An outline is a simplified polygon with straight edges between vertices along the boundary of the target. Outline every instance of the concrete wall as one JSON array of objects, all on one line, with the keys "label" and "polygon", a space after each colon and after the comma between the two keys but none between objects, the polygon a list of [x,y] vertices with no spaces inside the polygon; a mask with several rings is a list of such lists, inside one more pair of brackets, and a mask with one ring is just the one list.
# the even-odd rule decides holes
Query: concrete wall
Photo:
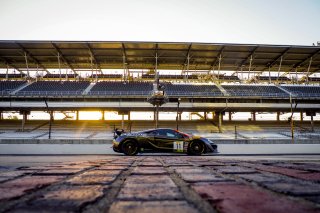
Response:
[{"label": "concrete wall", "polygon": [[[108,139],[107,140],[95,139],[40,139],[0,139],[0,144],[112,144],[112,140]],[[303,139],[298,139],[293,142],[289,139],[240,139],[236,140],[230,139],[217,139],[219,140],[212,139],[215,143],[220,144],[293,144],[291,143],[298,144],[320,144],[320,139],[309,139],[301,140]]]}]

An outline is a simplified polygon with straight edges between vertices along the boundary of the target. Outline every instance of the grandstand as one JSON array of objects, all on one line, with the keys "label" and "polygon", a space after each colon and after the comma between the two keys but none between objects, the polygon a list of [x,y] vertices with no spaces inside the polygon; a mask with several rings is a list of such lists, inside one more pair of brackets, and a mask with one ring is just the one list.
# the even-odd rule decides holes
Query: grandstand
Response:
[{"label": "grandstand", "polygon": [[264,97],[275,97],[284,98],[289,97],[289,94],[284,91],[280,88],[274,85],[222,85],[222,86],[227,92],[230,96],[239,97],[247,97],[251,96]]},{"label": "grandstand", "polygon": [[320,92],[319,79],[316,75],[320,70],[320,46],[260,45],[232,44],[180,43],[142,42],[85,42],[43,41],[0,41],[0,68],[2,69],[0,85],[0,113],[16,111],[24,115],[22,125],[31,111],[44,111],[48,112],[93,110],[98,111],[116,111],[123,115],[130,115],[131,112],[144,111],[154,112],[154,106],[147,101],[154,88],[152,83],[158,77],[170,101],[160,107],[160,111],[175,112],[180,120],[182,112],[212,114],[213,123],[221,129],[223,113],[249,112],[254,114],[258,112],[270,112],[278,114],[277,121],[280,113],[291,112],[305,113],[312,118],[320,111]]}]

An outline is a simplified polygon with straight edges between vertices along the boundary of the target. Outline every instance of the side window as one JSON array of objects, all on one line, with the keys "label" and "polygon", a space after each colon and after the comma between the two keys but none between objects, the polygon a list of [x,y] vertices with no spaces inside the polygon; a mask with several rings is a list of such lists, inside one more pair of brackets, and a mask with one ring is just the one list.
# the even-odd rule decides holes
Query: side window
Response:
[{"label": "side window", "polygon": [[175,138],[180,139],[178,138],[183,138],[182,135],[177,132],[172,130],[168,130],[167,135],[167,136],[171,138]]},{"label": "side window", "polygon": [[150,132],[146,132],[147,136],[152,136],[156,135],[156,131],[148,131]]},{"label": "side window", "polygon": [[166,132],[167,133],[165,130],[159,129],[160,130],[156,130],[156,135],[159,136],[167,136]]},{"label": "side window", "polygon": [[170,138],[176,138],[176,136],[170,132],[167,132],[166,136]]}]

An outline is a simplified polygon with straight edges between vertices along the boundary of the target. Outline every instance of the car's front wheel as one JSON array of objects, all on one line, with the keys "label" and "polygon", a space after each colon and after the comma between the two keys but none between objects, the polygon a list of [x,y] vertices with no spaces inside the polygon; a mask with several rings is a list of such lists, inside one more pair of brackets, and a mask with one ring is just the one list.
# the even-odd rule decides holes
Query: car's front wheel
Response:
[{"label": "car's front wheel", "polygon": [[189,146],[188,150],[188,154],[191,155],[200,155],[204,153],[205,146],[204,146],[203,142],[199,141],[192,141]]},{"label": "car's front wheel", "polygon": [[138,152],[138,146],[136,142],[131,140],[129,140],[125,141],[122,145],[122,150],[125,155],[130,155],[128,156],[136,155]]}]

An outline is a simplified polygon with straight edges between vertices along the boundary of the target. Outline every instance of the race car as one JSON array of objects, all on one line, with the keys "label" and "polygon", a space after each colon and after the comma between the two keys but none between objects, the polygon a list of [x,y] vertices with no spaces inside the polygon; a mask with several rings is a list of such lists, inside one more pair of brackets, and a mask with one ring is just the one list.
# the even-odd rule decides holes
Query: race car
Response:
[{"label": "race car", "polygon": [[119,153],[123,153],[126,155],[135,155],[140,152],[170,152],[185,153],[191,155],[200,155],[206,153],[212,153],[217,152],[217,145],[210,140],[206,138],[198,136],[190,135],[177,131],[177,130],[161,128],[162,129],[153,129],[139,132],[131,133],[124,133],[115,137],[113,141],[113,150]]}]

